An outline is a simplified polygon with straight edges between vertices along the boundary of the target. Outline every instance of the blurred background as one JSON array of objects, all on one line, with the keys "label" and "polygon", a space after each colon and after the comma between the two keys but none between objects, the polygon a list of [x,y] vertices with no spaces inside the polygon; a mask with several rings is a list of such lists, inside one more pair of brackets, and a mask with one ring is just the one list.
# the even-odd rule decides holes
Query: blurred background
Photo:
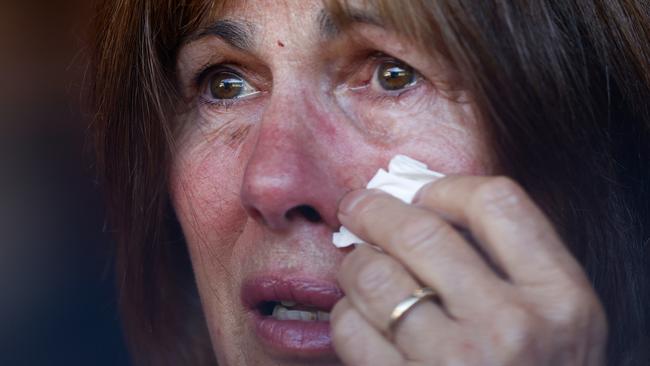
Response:
[{"label": "blurred background", "polygon": [[6,1],[0,3],[0,365],[129,365],[122,337],[116,303],[110,237],[103,229],[103,212],[100,193],[95,181],[88,137],[88,125],[92,118],[91,114],[84,110],[82,100],[86,53],[85,47],[92,6],[92,1]]}]

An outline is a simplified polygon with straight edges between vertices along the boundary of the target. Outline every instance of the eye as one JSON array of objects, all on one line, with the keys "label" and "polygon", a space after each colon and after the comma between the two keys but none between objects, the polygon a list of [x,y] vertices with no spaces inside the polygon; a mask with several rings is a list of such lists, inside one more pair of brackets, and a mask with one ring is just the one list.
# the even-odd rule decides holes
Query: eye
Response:
[{"label": "eye", "polygon": [[257,93],[258,91],[253,87],[242,77],[235,72],[227,70],[221,70],[214,73],[208,77],[206,87],[205,96],[210,99],[220,101],[238,99],[252,95]]},{"label": "eye", "polygon": [[373,83],[377,83],[382,89],[389,91],[399,91],[411,87],[417,83],[417,74],[411,67],[401,62],[394,60],[381,62],[377,67],[375,74],[373,78]]}]

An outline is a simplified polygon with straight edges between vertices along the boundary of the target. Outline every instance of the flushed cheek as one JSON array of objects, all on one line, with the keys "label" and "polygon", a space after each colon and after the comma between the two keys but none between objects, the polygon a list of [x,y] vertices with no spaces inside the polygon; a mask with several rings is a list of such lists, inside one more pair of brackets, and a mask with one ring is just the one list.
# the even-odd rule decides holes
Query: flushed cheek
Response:
[{"label": "flushed cheek", "polygon": [[179,150],[174,158],[170,180],[173,204],[190,246],[204,245],[209,247],[204,249],[214,251],[228,251],[240,235],[248,217],[241,205],[240,196],[241,183],[244,172],[243,162],[247,159],[247,147],[256,123],[260,117],[259,103],[252,103],[241,109],[239,113],[218,112],[208,105],[201,105],[178,117],[178,122],[186,127],[178,139]]},{"label": "flushed cheek", "polygon": [[491,163],[482,131],[470,104],[457,102],[434,95],[429,90],[417,95],[374,103],[362,100],[359,95],[349,94],[341,105],[352,124],[359,127],[368,142],[380,149],[388,149],[393,153],[405,154],[426,162],[432,169],[448,174],[470,174],[481,175],[490,173]]},{"label": "flushed cheek", "polygon": [[454,102],[446,99],[441,99],[433,109],[412,118],[420,128],[417,133],[412,134],[408,137],[419,150],[432,152],[432,160],[428,161],[432,168],[447,174],[460,174],[485,175],[493,173],[493,165],[490,150],[487,144],[484,129],[475,115],[471,104]]}]

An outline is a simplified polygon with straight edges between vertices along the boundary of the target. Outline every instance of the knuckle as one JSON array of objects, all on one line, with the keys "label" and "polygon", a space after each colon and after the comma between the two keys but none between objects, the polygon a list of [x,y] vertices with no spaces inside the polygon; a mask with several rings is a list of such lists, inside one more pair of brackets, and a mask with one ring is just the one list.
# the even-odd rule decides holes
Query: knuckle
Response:
[{"label": "knuckle", "polygon": [[446,239],[450,233],[450,227],[441,220],[437,220],[428,215],[423,215],[403,224],[400,230],[395,231],[393,241],[395,245],[415,254],[424,254],[436,247],[433,244],[443,239]]},{"label": "knuckle", "polygon": [[361,221],[362,225],[371,226],[376,222],[376,215],[383,214],[391,203],[392,197],[391,197],[384,193],[373,193],[364,198],[357,206],[356,210],[356,214]]},{"label": "knuckle", "polygon": [[367,261],[357,268],[358,274],[356,277],[355,286],[361,294],[371,299],[380,298],[392,285],[393,275],[398,268],[396,264],[380,257],[375,259]]},{"label": "knuckle", "polygon": [[592,291],[579,290],[573,292],[573,294],[565,296],[565,300],[562,303],[562,307],[557,311],[556,320],[560,328],[564,330],[576,330],[580,332],[587,332],[590,327],[601,328],[606,327],[606,317],[603,309],[598,299]]},{"label": "knuckle", "polygon": [[525,197],[523,189],[513,180],[507,177],[502,176],[488,179],[478,187],[473,198],[475,203],[489,212],[494,213],[502,213],[520,205]]},{"label": "knuckle", "polygon": [[536,349],[536,338],[541,332],[543,322],[528,307],[521,305],[510,305],[501,310],[497,318],[497,322],[493,328],[495,332],[492,338],[498,348],[504,351],[507,359],[516,359],[524,353]]},{"label": "knuckle", "polygon": [[594,297],[584,291],[574,291],[573,294],[568,294],[565,298],[563,311],[565,315],[566,322],[571,322],[579,319],[585,316],[587,309],[591,308],[594,301]]},{"label": "knuckle", "polygon": [[332,338],[335,344],[342,345],[349,343],[357,338],[359,327],[356,325],[357,319],[353,309],[349,307],[340,307],[338,311],[332,313],[331,324],[332,334]]}]

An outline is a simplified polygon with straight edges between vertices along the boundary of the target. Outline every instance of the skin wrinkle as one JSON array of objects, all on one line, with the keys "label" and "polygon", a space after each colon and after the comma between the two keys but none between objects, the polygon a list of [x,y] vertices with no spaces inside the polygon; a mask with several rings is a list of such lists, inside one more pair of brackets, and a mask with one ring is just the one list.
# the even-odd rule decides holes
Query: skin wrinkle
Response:
[{"label": "skin wrinkle", "polygon": [[210,25],[204,28],[202,32],[190,39],[194,40],[208,36],[214,36],[220,38],[225,42],[235,48],[245,51],[254,49],[255,31],[254,25],[245,21],[230,19],[223,19],[217,21]]},{"label": "skin wrinkle", "polygon": [[[199,268],[206,269],[213,268],[214,263],[218,264],[223,271],[222,275],[226,278],[228,283],[234,283],[233,279],[233,275],[225,264],[222,257],[222,253],[217,253],[213,256],[204,255],[204,251],[199,251],[197,256],[193,256],[191,261],[195,261],[197,257],[200,264]],[[209,240],[199,224],[198,215],[193,204],[190,207],[194,228],[195,233],[198,234],[198,243],[201,243],[202,247],[206,249],[205,252],[211,252],[210,247]],[[217,281],[208,285],[212,295],[210,298],[217,302],[222,310],[228,312],[232,318],[236,316],[235,309],[224,302],[219,294]],[[239,362],[247,356],[244,351],[245,347],[236,347],[241,350],[236,358],[236,362]],[[183,189],[183,193],[189,195],[193,194],[192,190]],[[201,286],[200,279],[206,276],[197,276],[197,285]],[[189,202],[194,201],[192,196],[187,198]],[[203,295],[200,300],[204,301],[205,297]],[[237,338],[245,339],[242,336]],[[197,270],[197,266],[194,266],[195,270]]]},{"label": "skin wrinkle", "polygon": [[[208,237],[199,223],[201,221],[198,219],[199,215],[197,213],[195,205],[192,205],[188,207],[191,212],[190,218],[191,218],[194,232],[198,238],[200,244],[209,252],[210,246]],[[185,188],[188,186],[184,180],[181,184],[182,184],[184,188],[182,193],[189,196],[185,199],[189,202],[196,202],[197,200],[192,190]],[[221,260],[221,256],[217,255],[216,257],[216,261],[222,268],[225,273],[225,275],[228,279],[232,279],[232,275],[227,267]],[[202,268],[209,268],[204,261],[204,256],[199,256],[199,258],[202,262]]]},{"label": "skin wrinkle", "polygon": [[[398,50],[402,60],[421,71],[427,80],[441,71],[429,69],[433,64],[428,56],[409,48],[395,35],[364,23],[357,28],[362,37],[373,41],[360,44],[343,33],[335,40],[323,40],[319,18],[320,2],[287,2],[234,6],[218,18],[254,23],[256,48],[249,53],[234,48],[216,37],[205,37],[186,44],[179,52],[178,69],[179,81],[192,111],[178,117],[184,127],[171,178],[174,206],[186,237],[213,346],[221,363],[277,365],[284,364],[260,344],[247,320],[247,310],[241,307],[239,290],[242,280],[257,273],[273,272],[334,281],[340,261],[347,252],[335,248],[330,244],[332,231],[337,229],[336,206],[345,192],[363,186],[379,167],[384,167],[397,152],[409,155],[447,173],[477,173],[489,171],[490,167],[481,165],[483,147],[478,123],[468,123],[473,117],[464,107],[432,94],[436,88],[423,84],[395,102],[386,97],[374,98],[382,91],[373,89],[363,93],[348,92],[347,107],[340,107],[341,96],[334,93],[340,70],[353,70],[348,63],[365,61],[361,57],[377,50],[393,56]],[[262,92],[259,96],[234,103],[225,111],[206,103],[196,103],[196,86],[192,86],[193,75],[205,65],[223,61],[235,65],[245,80]],[[312,206],[327,221],[314,224],[299,216],[285,223],[281,232],[262,222],[282,222],[282,217],[291,207],[282,208],[283,201]],[[248,216],[244,208],[252,204],[266,215],[261,223]],[[359,117],[354,110],[374,109],[372,116]],[[280,52],[277,45],[278,38],[286,45]],[[238,350],[246,346],[244,359]]]},{"label": "skin wrinkle", "polygon": [[[189,196],[185,199],[189,202],[199,202],[199,205],[190,205],[189,208],[191,212],[191,218],[195,233],[203,247],[210,252],[210,240],[200,224],[199,215],[195,206],[206,207],[211,203],[215,203],[211,200],[203,200],[203,202],[195,196],[195,192],[187,188],[191,183],[187,184],[197,179],[196,174],[191,174],[188,179],[182,181],[182,193]],[[232,281],[233,277],[226,265],[223,262],[221,253],[211,256],[225,273],[225,277]],[[205,138],[204,144],[212,144],[216,138],[220,137],[221,133],[224,128],[228,127],[232,120],[231,120]],[[204,255],[199,255],[199,259],[202,263],[201,268],[210,268]],[[208,157],[209,150],[205,150],[205,154],[199,161],[205,161]],[[215,296],[217,300],[223,305],[219,297]],[[224,227],[223,232],[231,231]],[[202,177],[198,180],[208,179],[208,177]],[[217,207],[224,203],[216,203]],[[219,195],[212,195],[212,197],[219,197]],[[232,230],[236,233],[237,229]]]},{"label": "skin wrinkle", "polygon": [[[133,275],[121,285],[121,312],[135,358],[149,364],[201,364],[213,362],[205,352],[218,351],[221,364],[278,364],[237,314],[239,281],[255,271],[283,270],[282,265],[289,262],[308,267],[302,272],[282,272],[325,277],[337,272],[338,252],[326,249],[328,233],[315,223],[292,219],[282,234],[248,218],[244,209],[258,208],[267,222],[296,205],[310,201],[316,208],[291,211],[329,218],[344,192],[365,185],[365,179],[397,152],[410,155],[445,173],[496,172],[489,162],[489,153],[502,164],[501,173],[518,181],[547,214],[573,254],[586,269],[613,326],[606,350],[607,321],[596,307],[590,309],[600,341],[584,336],[571,337],[567,328],[559,339],[549,332],[547,340],[593,341],[589,364],[595,364],[606,351],[609,365],[641,358],[643,330],[649,318],[643,310],[647,271],[641,258],[649,201],[632,197],[645,192],[642,183],[650,178],[642,167],[650,151],[638,142],[646,137],[647,98],[650,90],[636,81],[648,78],[642,59],[648,54],[642,25],[647,23],[636,0],[586,2],[577,4],[519,4],[507,9],[484,2],[430,1],[398,2],[387,0],[350,2],[374,5],[388,25],[434,59],[435,47],[461,71],[463,83],[477,93],[471,100],[490,123],[463,126],[456,113],[430,114],[444,126],[428,132],[425,118],[412,127],[414,139],[392,146],[367,139],[368,131],[350,129],[351,117],[331,114],[337,128],[331,137],[308,134],[319,121],[306,114],[295,128],[303,130],[273,147],[267,142],[255,143],[258,132],[280,127],[262,119],[269,98],[233,104],[234,128],[250,122],[250,136],[238,142],[237,149],[216,139],[210,144],[202,144],[200,133],[190,136],[179,149],[187,160],[174,159],[176,126],[167,117],[176,91],[172,64],[177,62],[179,38],[216,19],[243,19],[267,32],[268,41],[285,40],[292,48],[269,52],[269,45],[259,41],[256,55],[246,55],[212,36],[200,46],[210,58],[185,58],[194,73],[206,66],[227,61],[252,85],[268,93],[283,90],[294,105],[304,103],[285,80],[274,80],[285,66],[287,52],[302,51],[314,80],[292,71],[302,86],[321,88],[312,94],[316,112],[335,99],[329,89],[346,78],[335,79],[337,68],[322,67],[332,61],[365,57],[364,49],[391,53],[386,43],[343,43],[338,54],[326,49],[328,41],[310,34],[324,2],[314,0],[315,10],[302,7],[311,0],[276,2],[254,0],[231,2],[227,12],[216,14],[221,2],[197,1],[173,3],[101,2],[93,35],[90,100],[98,110],[93,126],[99,176],[107,191],[110,224],[116,226],[116,270],[120,276]],[[196,293],[184,251],[195,244],[203,253],[194,271],[210,285],[199,289],[208,322],[194,311]],[[193,195],[178,195],[177,200],[197,200],[191,211],[175,201],[170,209],[165,184],[177,186],[194,169],[201,178],[186,183]],[[260,171],[273,174],[289,170],[295,176],[271,198]],[[441,71],[434,78],[418,62],[428,58],[416,53],[397,55],[424,74],[437,88]],[[350,342],[337,350],[341,358],[350,349],[350,365],[365,343]],[[201,107],[204,117],[216,127],[221,120],[216,108]],[[344,35],[350,25],[344,11],[332,13]],[[395,123],[390,114],[375,113],[378,129]],[[518,257],[534,262],[529,240],[520,240],[523,250]],[[231,283],[220,283],[222,269],[213,262],[220,259],[232,275]],[[371,108],[370,93],[353,101],[360,110]],[[188,240],[180,244],[176,224],[166,226],[177,216]],[[486,126],[491,150],[472,145],[484,139],[480,129]],[[200,220],[199,237],[208,237],[211,249],[190,235]],[[304,11],[305,19],[291,18],[285,13],[291,6]],[[555,309],[553,302],[543,308],[548,317],[561,310],[571,317],[570,310]],[[176,177],[167,176],[170,163],[184,164]],[[207,132],[210,125],[186,125],[191,132]],[[299,31],[287,36],[283,27],[296,21]],[[470,275],[471,265],[463,270],[449,271],[451,283],[455,272]],[[245,193],[250,186],[257,190],[256,201]],[[457,205],[468,211],[461,199],[472,195],[460,193]],[[287,117],[305,108],[281,111]],[[325,1],[332,8],[347,1]],[[229,225],[235,227],[231,234],[220,232]],[[399,364],[375,357],[375,363]],[[621,250],[598,252],[613,245]],[[630,122],[612,126],[611,119]],[[444,121],[460,122],[445,129]],[[214,68],[200,75],[214,77]],[[300,164],[300,169],[290,170],[291,163]],[[393,102],[391,108],[404,108],[408,107]],[[256,114],[245,106],[260,107]],[[207,339],[207,325],[214,329]],[[620,137],[613,146],[610,136]],[[175,248],[158,245],[173,242]],[[619,306],[623,298],[630,308]]]},{"label": "skin wrinkle", "polygon": [[[199,233],[200,243],[205,247],[210,247],[207,243],[207,239],[202,235],[199,227],[198,226],[198,220],[196,220],[196,212],[191,207],[192,211],[192,216],[195,218],[194,223],[196,231]],[[222,309],[230,309],[222,300],[218,294],[218,290],[212,285],[208,285],[213,295],[214,300],[220,304]],[[225,277],[230,279],[231,275],[228,269],[224,264],[218,256],[215,261],[219,264],[223,271]],[[199,255],[198,260],[201,265],[199,268],[210,268],[206,259],[204,255]],[[197,285],[201,286],[200,278],[203,276],[197,276]],[[196,261],[197,258],[192,257],[192,261]],[[234,311],[230,311],[232,317],[233,315]],[[200,298],[203,302],[204,297]]]},{"label": "skin wrinkle", "polygon": [[415,45],[409,42],[402,42],[400,38],[395,34],[389,33],[387,35],[385,29],[376,25],[372,27],[372,23],[350,24],[346,33],[350,35],[351,40],[361,46],[368,43],[376,48],[387,47],[391,54],[398,55],[403,59],[414,60],[410,63],[415,69],[424,74],[423,76],[431,82],[448,100],[455,101],[461,101],[469,96],[462,88],[461,79],[454,69],[445,59],[442,55],[435,53],[426,57],[422,57],[422,50]]},{"label": "skin wrinkle", "polygon": [[[250,131],[250,125],[238,126],[232,126],[236,120],[234,117],[222,123],[215,129],[210,132],[209,125],[209,117],[203,115],[199,112],[201,105],[199,105],[190,110],[179,115],[178,119],[185,122],[181,124],[185,126],[184,132],[180,134],[181,143],[188,138],[189,127],[198,123],[193,120],[202,120],[198,125],[200,128],[200,133],[204,138],[203,145],[209,145],[215,143],[218,138],[223,141],[234,150],[236,150],[240,142],[245,139]],[[186,99],[186,105],[193,104],[191,100]],[[196,146],[197,149],[202,148],[200,144]],[[210,154],[207,148],[205,154]],[[208,157],[204,156],[202,160]]]},{"label": "skin wrinkle", "polygon": [[[454,77],[449,77],[454,74],[442,61],[425,59],[425,62],[419,62],[420,58],[414,56],[418,53],[411,46],[407,47],[391,36],[384,35],[381,30],[363,24],[350,27],[355,36],[350,40],[360,45],[369,43],[377,47],[381,44],[388,45],[391,54],[398,54],[408,60],[418,59],[413,65],[421,71],[426,70],[424,77],[429,80],[437,92],[438,97],[428,103],[422,94],[421,100],[412,104],[417,105],[422,103],[422,107],[412,107],[411,115],[418,112],[414,109],[430,107],[440,97],[466,106],[456,113],[453,108],[448,108],[449,104],[444,104],[440,107],[447,107],[443,113],[455,112],[458,116],[467,115],[472,117],[471,104],[467,102],[467,94],[460,91]],[[386,141],[388,126],[383,125],[372,129],[372,123],[365,123],[364,128],[376,132],[378,141],[382,137],[387,145],[395,142]],[[462,122],[473,118],[457,118],[445,126],[462,131]],[[374,107],[364,109],[364,113],[376,113]],[[367,122],[374,121],[373,117],[355,119]],[[354,92],[344,90],[335,92],[344,95]],[[409,120],[408,115],[403,115],[401,120]],[[403,109],[396,113],[404,113]],[[354,115],[348,112],[349,117]],[[437,114],[432,112],[432,116]]]},{"label": "skin wrinkle", "polygon": [[[205,138],[204,144],[211,145],[217,142],[217,139],[230,147],[235,151],[239,145],[238,142],[243,141],[250,131],[251,125],[236,126],[234,122],[237,119],[233,118],[220,125],[216,130],[208,132],[208,130],[202,134]],[[209,154],[209,150],[206,150],[205,155]],[[207,159],[207,156],[203,157]]]}]

